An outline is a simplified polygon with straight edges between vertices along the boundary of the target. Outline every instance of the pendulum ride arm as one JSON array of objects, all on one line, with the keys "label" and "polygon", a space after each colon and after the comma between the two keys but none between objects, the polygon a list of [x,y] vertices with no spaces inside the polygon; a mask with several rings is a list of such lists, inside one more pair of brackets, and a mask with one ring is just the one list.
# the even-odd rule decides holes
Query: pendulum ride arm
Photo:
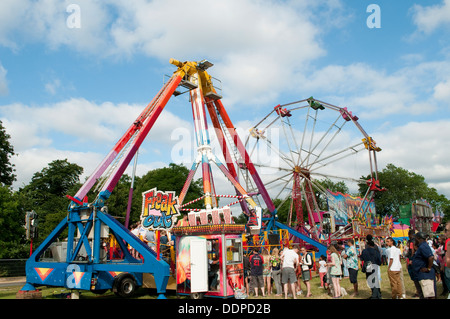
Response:
[{"label": "pendulum ride arm", "polygon": [[171,58],[170,63],[176,65],[178,69],[144,110],[138,117],[126,132],[119,140],[110,152],[90,176],[74,197],[69,197],[79,205],[93,186],[102,176],[111,164],[118,156],[122,152],[121,158],[110,174],[106,178],[96,203],[102,206],[104,202],[110,195],[129,163],[139,148],[175,90],[183,78],[187,75],[192,73],[193,66],[192,62],[188,62],[182,63]]},{"label": "pendulum ride arm", "polygon": [[[257,206],[253,199],[248,195],[245,189],[241,186],[237,180],[237,174],[233,164],[229,161],[230,157],[224,144],[225,139],[215,112],[212,108],[213,103],[211,98],[206,95],[215,94],[210,75],[198,63],[197,65],[197,74],[187,79],[191,82],[197,84],[197,89],[190,89],[190,98],[192,106],[193,116],[198,152],[196,159],[191,168],[179,197],[179,203],[183,202],[189,186],[196,171],[201,164],[203,176],[203,189],[205,193],[204,199],[206,208],[212,208],[212,198],[213,186],[210,162],[214,162],[235,188],[237,193],[244,197],[251,208],[256,210]],[[226,166],[222,164],[218,158],[212,154],[211,149],[205,110],[205,101],[210,115],[210,116],[222,147],[226,161]]]},{"label": "pendulum ride arm", "polygon": [[214,103],[216,107],[218,114],[220,115],[233,139],[233,141],[245,163],[246,166],[256,185],[268,208],[271,214],[275,214],[276,210],[274,205],[251,160],[235,129],[235,128],[228,115],[221,101],[217,99]]},{"label": "pendulum ride arm", "polygon": [[179,204],[179,205],[183,204],[183,203],[189,187],[196,172],[198,167],[201,160],[201,158],[197,158],[191,167],[190,172],[189,170],[188,176],[185,182],[178,198]]},{"label": "pendulum ride arm", "polygon": [[[221,127],[219,119],[214,106],[214,102],[211,98],[206,98],[206,104],[213,125],[225,160],[225,164],[229,172],[233,178],[237,181],[239,181],[237,172],[233,163],[233,159],[231,154],[227,146],[227,142]],[[246,215],[251,215],[246,204],[241,201],[239,203],[242,209]],[[236,188],[236,193],[239,194],[239,192]]]},{"label": "pendulum ride arm", "polygon": [[209,161],[209,154],[211,153],[210,142],[206,117],[202,94],[201,90],[201,86],[198,88],[190,91],[190,96],[192,107],[194,125],[197,143],[198,156],[201,156],[202,176],[205,206],[208,210],[212,208],[212,183],[213,183],[210,164]]}]

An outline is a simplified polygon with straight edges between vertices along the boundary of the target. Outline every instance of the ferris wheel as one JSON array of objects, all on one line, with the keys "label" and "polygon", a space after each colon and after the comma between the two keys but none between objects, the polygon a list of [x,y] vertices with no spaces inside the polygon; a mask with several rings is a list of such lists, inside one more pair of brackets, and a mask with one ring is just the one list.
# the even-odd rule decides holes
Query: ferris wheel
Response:
[{"label": "ferris wheel", "polygon": [[[323,212],[330,195],[327,189],[327,180],[335,183],[344,182],[350,192],[357,193],[359,183],[367,183],[369,187],[362,202],[372,199],[374,191],[380,190],[377,178],[377,169],[376,152],[381,150],[358,122],[358,117],[344,107],[340,107],[311,98],[277,106],[251,128],[246,140],[246,147],[255,166],[259,168],[259,174],[278,212],[283,208],[288,209],[287,224],[317,238],[323,233]],[[251,181],[245,178],[245,166],[239,166],[249,192],[254,191]],[[370,175],[369,180],[360,177]]]}]

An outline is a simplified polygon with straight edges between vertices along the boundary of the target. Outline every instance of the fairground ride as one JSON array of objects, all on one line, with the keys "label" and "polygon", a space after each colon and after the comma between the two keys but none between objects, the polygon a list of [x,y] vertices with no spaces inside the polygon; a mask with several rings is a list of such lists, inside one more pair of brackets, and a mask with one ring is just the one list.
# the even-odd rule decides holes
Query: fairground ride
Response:
[{"label": "fairground ride", "polygon": [[[170,63],[175,65],[177,69],[94,171],[74,196],[66,195],[70,200],[68,214],[32,254],[26,264],[26,284],[21,291],[34,292],[37,286],[51,286],[64,287],[75,290],[88,290],[101,293],[111,288],[116,294],[125,297],[132,295],[137,287],[142,285],[144,274],[152,274],[160,299],[164,297],[170,273],[169,265],[156,253],[109,214],[105,203],[113,191],[116,185],[171,97],[180,94],[183,87],[190,94],[197,141],[197,156],[192,166],[185,184],[178,198],[181,206],[198,166],[202,168],[203,192],[204,208],[201,212],[203,217],[217,209],[217,194],[215,194],[211,163],[215,164],[231,183],[236,193],[231,196],[238,198],[244,213],[248,218],[248,227],[250,232],[259,233],[261,224],[261,209],[239,182],[233,159],[239,158],[240,163],[246,166],[246,177],[251,179],[272,214],[276,214],[275,208],[222,103],[220,94],[213,83],[213,79],[206,71],[213,64],[205,60],[198,62],[181,62],[171,58]],[[223,164],[211,150],[206,110],[207,108],[225,159]],[[124,258],[114,259],[104,253],[102,244],[111,236],[120,246]],[[58,242],[65,243],[58,258],[47,258],[45,253],[51,245]],[[92,188],[97,197],[89,202],[87,194]],[[128,248],[134,249],[142,258],[134,258]],[[232,146],[237,152],[231,156],[229,150]],[[164,216],[169,219],[176,216]]]},{"label": "fairground ride", "polygon": [[[363,213],[368,206],[363,204],[372,201],[375,192],[381,190],[378,179],[376,153],[381,150],[361,126],[357,117],[345,107],[340,107],[311,98],[276,106],[265,116],[252,127],[246,141],[246,146],[273,201],[277,205],[276,209],[265,209],[263,213],[263,230],[279,228],[288,229],[291,234],[311,244],[323,252],[324,248],[320,242],[339,238],[339,234],[347,232],[352,227],[350,223],[336,233],[330,233],[330,215],[326,210],[327,203],[333,199],[321,181],[328,180],[336,183],[341,181],[353,186],[353,192],[357,191],[357,183],[365,183],[369,186],[356,213]],[[280,223],[276,215],[269,211],[280,211],[282,206],[288,207],[287,224]],[[245,185],[249,192],[254,192],[254,187],[250,179],[246,179]],[[240,165],[239,170],[245,179],[247,166]],[[361,175],[370,176],[369,180],[361,179]]]}]

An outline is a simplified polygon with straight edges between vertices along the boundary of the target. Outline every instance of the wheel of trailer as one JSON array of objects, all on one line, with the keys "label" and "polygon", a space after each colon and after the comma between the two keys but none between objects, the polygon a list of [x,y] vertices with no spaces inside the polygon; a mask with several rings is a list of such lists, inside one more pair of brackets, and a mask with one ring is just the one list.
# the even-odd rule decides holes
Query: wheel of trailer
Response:
[{"label": "wheel of trailer", "polygon": [[137,284],[135,280],[132,275],[128,274],[122,274],[124,275],[120,275],[115,279],[113,287],[113,291],[116,295],[124,298],[128,298],[132,296],[133,296],[136,291],[137,287]]}]

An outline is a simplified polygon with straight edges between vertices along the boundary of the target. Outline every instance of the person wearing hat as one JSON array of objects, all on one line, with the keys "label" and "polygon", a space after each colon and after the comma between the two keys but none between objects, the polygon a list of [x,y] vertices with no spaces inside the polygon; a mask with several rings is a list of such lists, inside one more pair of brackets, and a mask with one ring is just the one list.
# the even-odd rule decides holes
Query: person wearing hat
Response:
[{"label": "person wearing hat", "polygon": [[434,299],[436,295],[435,290],[436,285],[435,280],[435,271],[433,267],[434,256],[426,240],[426,236],[423,232],[419,232],[415,234],[415,242],[417,249],[415,253],[412,258],[412,267],[414,272],[417,276],[422,292],[424,298]]}]

